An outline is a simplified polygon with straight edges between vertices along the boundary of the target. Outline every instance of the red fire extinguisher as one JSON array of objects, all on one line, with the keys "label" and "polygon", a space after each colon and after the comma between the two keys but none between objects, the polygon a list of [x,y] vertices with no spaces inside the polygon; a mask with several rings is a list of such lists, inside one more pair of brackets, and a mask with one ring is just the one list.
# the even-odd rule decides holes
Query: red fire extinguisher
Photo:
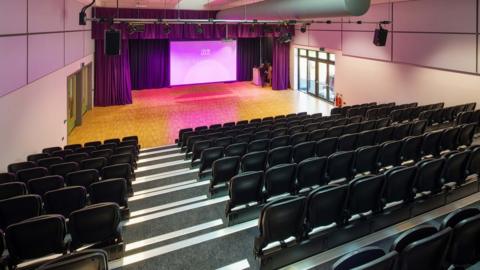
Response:
[{"label": "red fire extinguisher", "polygon": [[343,99],[341,94],[340,93],[336,93],[335,100],[335,106],[341,108],[343,104]]}]

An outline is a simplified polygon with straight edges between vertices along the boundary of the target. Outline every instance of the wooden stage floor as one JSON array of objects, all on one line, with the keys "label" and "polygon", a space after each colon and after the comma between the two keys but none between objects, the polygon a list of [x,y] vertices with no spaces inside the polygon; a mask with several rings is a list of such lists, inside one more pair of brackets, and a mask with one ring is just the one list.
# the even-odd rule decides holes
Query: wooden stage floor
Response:
[{"label": "wooden stage floor", "polygon": [[133,104],[124,106],[96,107],[84,115],[83,124],[72,131],[68,138],[68,144],[122,137],[130,135],[138,135],[142,147],[147,148],[169,144],[173,143],[178,134],[178,130],[184,128],[256,118],[303,111],[310,113],[321,112],[328,115],[332,105],[303,93],[291,90],[274,91],[269,88],[258,87],[248,82],[235,82],[175,87],[150,90],[133,91]]}]

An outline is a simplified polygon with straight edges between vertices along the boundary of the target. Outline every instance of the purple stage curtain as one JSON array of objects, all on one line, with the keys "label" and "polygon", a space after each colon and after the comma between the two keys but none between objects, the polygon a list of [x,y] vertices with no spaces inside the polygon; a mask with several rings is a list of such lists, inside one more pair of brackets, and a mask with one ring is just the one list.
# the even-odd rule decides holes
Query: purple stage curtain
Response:
[{"label": "purple stage curtain", "polygon": [[169,41],[164,39],[162,40],[130,40],[129,47],[130,45],[130,69],[132,89],[143,89],[169,87],[170,83],[170,64]]},{"label": "purple stage curtain", "polygon": [[121,45],[122,47],[121,55],[117,56],[108,56],[104,54],[104,40],[95,40],[95,91],[94,102],[95,106],[100,106],[123,105],[132,103],[130,74],[129,51],[128,40],[123,40]]},{"label": "purple stage curtain", "polygon": [[290,43],[281,43],[276,40],[273,43],[273,52],[272,75],[272,90],[284,90],[289,88],[289,71],[290,49]]},{"label": "purple stage curtain", "polygon": [[262,37],[261,40],[261,56],[262,62],[265,62],[272,63],[273,59],[273,38],[271,37]]},{"label": "purple stage curtain", "polygon": [[254,66],[259,66],[260,62],[260,38],[241,38],[237,40],[237,81],[252,81],[252,70]]}]

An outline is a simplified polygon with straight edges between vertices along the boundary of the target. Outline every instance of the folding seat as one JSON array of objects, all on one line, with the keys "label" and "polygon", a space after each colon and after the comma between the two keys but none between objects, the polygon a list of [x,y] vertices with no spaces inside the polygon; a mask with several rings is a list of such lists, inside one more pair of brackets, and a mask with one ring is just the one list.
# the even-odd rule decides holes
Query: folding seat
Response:
[{"label": "folding seat", "polygon": [[458,136],[458,145],[461,146],[469,146],[472,144],[474,135],[475,134],[476,124],[471,123],[473,124],[468,124],[460,126],[460,130]]},{"label": "folding seat", "polygon": [[344,256],[334,263],[332,270],[339,270],[362,269],[376,269],[380,270],[382,269],[386,270],[393,269],[398,258],[398,254],[395,250],[386,254],[381,248],[375,247],[365,247],[358,250],[348,254]]},{"label": "folding seat", "polygon": [[248,145],[247,143],[236,143],[230,145],[225,148],[225,155],[226,157],[235,156],[241,157],[247,153]]},{"label": "folding seat", "polygon": [[338,144],[337,146],[339,151],[350,151],[355,149],[356,147],[356,143],[358,135],[358,134],[354,133],[356,134],[347,134],[343,135],[338,138]]},{"label": "folding seat", "polygon": [[383,175],[369,175],[360,177],[352,181],[349,185],[349,194],[347,200],[347,220],[354,215],[359,214],[363,214],[372,211],[374,214],[382,209],[382,201],[381,201],[384,188],[385,176]]},{"label": "folding seat", "polygon": [[128,210],[127,189],[127,183],[125,179],[119,178],[104,180],[97,182],[91,184],[89,190],[90,200],[92,204],[102,203],[106,202],[110,202],[117,203],[121,207]]},{"label": "folding seat", "polygon": [[301,121],[297,120],[294,120],[290,119],[287,123],[287,125],[289,128],[298,126],[302,126],[302,125]]},{"label": "folding seat", "polygon": [[280,119],[284,119],[287,117],[284,115],[276,115],[278,116],[274,116],[274,121],[276,121]]},{"label": "folding seat", "polygon": [[16,175],[13,173],[0,173],[0,183],[4,183],[15,182],[16,180]]},{"label": "folding seat", "polygon": [[410,135],[412,136],[416,136],[423,135],[424,131],[425,132],[427,125],[427,121],[423,120],[418,120],[411,123]]},{"label": "folding seat", "polygon": [[27,161],[37,162],[40,159],[46,158],[50,157],[50,154],[44,153],[39,153],[35,154],[32,154],[27,156]]},{"label": "folding seat", "polygon": [[136,169],[137,165],[135,159],[133,158],[131,154],[125,153],[127,154],[116,154],[111,156],[109,161],[108,165],[125,164],[129,164],[131,166],[132,172],[132,174],[135,167]]},{"label": "folding seat", "polygon": [[309,114],[306,112],[299,112],[295,115],[302,117],[306,116]]},{"label": "folding seat", "polygon": [[315,114],[311,114],[310,117],[313,118],[317,118],[322,117],[323,114],[321,113],[313,113]]},{"label": "folding seat", "polygon": [[344,118],[340,119],[339,118],[336,122],[335,120],[335,126],[343,126],[349,124],[348,118]]},{"label": "folding seat", "polygon": [[200,135],[195,132],[195,131],[191,130],[193,131],[185,131],[182,135],[179,142],[180,144],[181,149],[184,150],[187,146],[187,142],[189,137],[197,135]]},{"label": "folding seat", "polygon": [[285,136],[281,136],[275,137],[270,140],[269,149],[273,149],[278,147],[287,146],[290,144],[290,136],[286,135]]},{"label": "folding seat", "polygon": [[473,123],[477,125],[477,127],[480,123],[480,110],[477,110],[473,112],[471,117],[470,119],[470,123]]},{"label": "folding seat", "polygon": [[347,181],[351,180],[353,176],[353,164],[355,153],[354,151],[348,151],[344,152],[337,152],[329,156],[328,158],[326,171],[327,183],[337,180],[344,179]]},{"label": "folding seat", "polygon": [[343,134],[350,134],[357,133],[359,130],[360,124],[358,123],[353,123],[351,124],[345,125],[343,130]]},{"label": "folding seat", "polygon": [[279,128],[277,129],[273,129],[270,133],[271,138],[274,138],[283,136],[288,135],[288,129],[286,128]]},{"label": "folding seat", "polygon": [[458,186],[459,186],[465,182],[468,174],[468,164],[470,156],[470,151],[461,151],[463,152],[456,151],[448,153],[445,157],[445,163],[443,171],[442,180],[442,184],[453,183]]},{"label": "folding seat", "polygon": [[334,223],[341,225],[344,223],[345,215],[345,205],[348,193],[348,185],[329,185],[325,186],[322,186],[312,191],[307,195],[306,204],[306,230],[309,232],[318,227],[327,226]]},{"label": "folding seat", "polygon": [[357,147],[368,146],[377,144],[376,143],[376,138],[377,130],[374,129],[372,130],[363,131],[358,133],[357,142]]},{"label": "folding seat", "polygon": [[291,163],[292,159],[292,154],[293,150],[292,146],[282,146],[273,149],[268,152],[268,167],[272,167],[276,165],[288,163]]},{"label": "folding seat", "polygon": [[443,131],[444,130],[440,130],[436,131],[430,132],[424,135],[423,143],[422,145],[421,152],[422,156],[439,156],[440,152],[440,148],[439,147],[440,141]]},{"label": "folding seat", "polygon": [[292,155],[294,163],[298,163],[308,158],[313,157],[315,156],[316,150],[316,143],[312,141],[308,142],[299,143],[293,147]]},{"label": "folding seat", "polygon": [[335,125],[335,121],[333,120],[331,121],[325,121],[320,124],[319,128],[322,129],[328,129],[334,126]]},{"label": "folding seat", "polygon": [[472,102],[474,103],[467,103],[464,110],[467,111],[474,111],[476,107],[476,102]]},{"label": "folding seat", "polygon": [[28,181],[27,185],[28,187],[29,193],[34,194],[40,195],[42,198],[46,192],[64,187],[65,185],[64,180],[62,176],[54,175],[50,175],[52,176],[47,176],[39,178],[32,179]]},{"label": "folding seat", "polygon": [[84,250],[73,253],[72,254],[64,255],[49,261],[42,265],[36,270],[59,270],[80,269],[103,270],[108,270],[108,255],[106,251],[99,249],[94,249],[92,250]]},{"label": "folding seat", "polygon": [[457,115],[456,120],[456,125],[461,125],[471,123],[470,121],[472,118],[473,112],[461,112]]},{"label": "folding seat", "polygon": [[67,173],[78,171],[80,168],[78,163],[74,162],[65,162],[67,163],[62,163],[53,165],[49,167],[50,174],[55,175],[59,175],[63,177],[65,177]]},{"label": "folding seat", "polygon": [[306,124],[304,128],[304,131],[307,132],[311,133],[313,131],[318,129],[319,128],[319,124],[317,123],[308,123],[310,124]]},{"label": "folding seat", "polygon": [[249,143],[251,140],[252,135],[247,133],[242,133],[238,135],[235,138],[235,143]]},{"label": "folding seat", "polygon": [[302,125],[295,125],[297,126],[292,126],[288,128],[288,134],[291,135],[297,134],[302,132],[304,128],[304,126]]},{"label": "folding seat", "polygon": [[227,127],[228,128],[235,127],[236,123],[235,125],[235,122],[227,122],[223,124],[222,127]]},{"label": "folding seat", "polygon": [[379,108],[378,111],[377,116],[378,118],[383,117],[383,118],[388,116],[387,115],[388,113],[387,112],[389,108],[386,105],[385,107]]},{"label": "folding seat", "polygon": [[460,131],[460,127],[452,127],[444,129],[439,142],[439,152],[455,150],[458,146],[458,136]]},{"label": "folding seat", "polygon": [[92,152],[90,156],[92,157],[90,158],[95,158],[102,157],[107,159],[107,160],[109,159],[112,154],[113,156],[114,151],[110,149],[105,149],[103,150],[97,150]]},{"label": "folding seat", "polygon": [[194,131],[199,132],[208,130],[208,126],[199,126],[195,128]]},{"label": "folding seat", "polygon": [[247,125],[248,124],[248,120],[240,120],[242,121],[237,121],[236,126],[240,126]]},{"label": "folding seat", "polygon": [[453,120],[454,116],[455,107],[447,107],[442,110],[441,121],[441,123],[450,122]]},{"label": "folding seat", "polygon": [[68,144],[70,145],[66,145],[62,148],[65,150],[71,150],[75,152],[77,150],[82,148],[82,145],[80,144]]},{"label": "folding seat", "polygon": [[275,119],[272,117],[265,117],[263,118],[262,119],[262,123],[268,121],[272,121]]},{"label": "folding seat", "polygon": [[355,149],[355,159],[353,165],[353,175],[368,173],[377,173],[377,161],[378,153],[380,149],[379,144],[374,146],[366,146]]},{"label": "folding seat", "polygon": [[327,162],[327,157],[311,157],[300,162],[297,167],[296,178],[297,178],[296,189],[296,193],[300,192],[303,188],[311,188],[315,186],[322,186],[327,184],[327,179],[326,181],[325,173]]},{"label": "folding seat", "polygon": [[98,146],[102,144],[102,142],[98,141],[93,141],[85,143],[84,142],[84,147],[87,147],[92,146],[96,148]]},{"label": "folding seat", "polygon": [[82,170],[70,173],[66,175],[65,180],[67,186],[81,186],[87,189],[88,190],[91,184],[96,182],[99,181],[100,176],[98,171],[94,169],[88,169],[86,170]]},{"label": "folding seat", "polygon": [[258,139],[260,140],[256,140],[249,143],[248,148],[248,152],[264,151],[269,149],[270,140],[268,139]]},{"label": "folding seat", "polygon": [[428,159],[420,161],[416,164],[417,168],[417,174],[415,184],[416,193],[428,192],[432,194],[435,194],[440,192],[442,188],[441,178],[445,161],[442,157],[438,159]]},{"label": "folding seat", "polygon": [[234,127],[232,127],[232,129],[225,132],[224,134],[226,137],[230,137],[235,138],[239,133],[239,129],[237,129]]},{"label": "folding seat", "polygon": [[252,141],[253,140],[269,139],[270,137],[270,132],[269,130],[265,130],[263,131],[255,132],[253,135]]},{"label": "folding seat", "polygon": [[[202,151],[211,147],[212,147],[213,143],[211,140],[201,140],[203,141],[199,141],[195,142],[192,148],[191,159],[191,163],[193,164],[196,160],[200,158]],[[188,159],[188,154],[187,152],[185,158]]]},{"label": "folding seat", "polygon": [[286,117],[287,118],[297,117],[296,116],[298,115],[295,113],[289,113],[291,114],[287,114]]},{"label": "folding seat", "polygon": [[326,138],[339,137],[343,134],[343,130],[344,126],[336,126],[328,129],[326,134],[325,136]]},{"label": "folding seat", "polygon": [[67,155],[75,153],[72,151],[74,150],[67,149],[65,150],[60,150],[51,152],[51,156],[54,157],[59,157],[63,158]]},{"label": "folding seat", "polygon": [[254,172],[244,172],[236,175],[232,177],[229,181],[228,189],[230,198],[226,206],[226,214],[229,214],[235,207],[255,202],[259,204],[263,203],[263,195],[262,191],[263,185],[263,177],[264,173],[259,171]]},{"label": "folding seat", "polygon": [[477,243],[477,240],[480,235],[480,210],[477,208],[466,208],[457,210],[449,214],[442,222],[442,228],[452,228],[452,238],[449,244],[448,252],[446,257],[447,265],[451,265],[455,267],[455,269],[464,269],[471,265],[475,264],[480,258],[480,249]]},{"label": "folding seat", "polygon": [[56,254],[66,254],[68,245],[68,243],[65,239],[66,235],[66,227],[64,217],[59,215],[43,215],[45,216],[36,217],[11,225],[6,231],[6,242],[9,252],[8,263],[10,269],[17,269],[17,265],[24,261],[34,259],[38,259],[45,256]]},{"label": "folding seat", "polygon": [[103,157],[98,157],[100,158],[92,158],[84,160],[83,159],[80,163],[80,166],[82,170],[90,169],[94,169],[98,171],[101,171],[102,168],[106,166],[107,166],[107,159]]},{"label": "folding seat", "polygon": [[[423,267],[428,265],[428,269],[443,269],[444,265],[445,257],[446,252],[451,235],[452,230],[449,227],[441,231],[431,234],[427,234],[422,237],[416,237],[423,234],[418,231],[408,232],[401,235],[397,240],[401,240],[397,243],[402,243],[403,248],[401,249],[397,246],[395,246],[395,250],[399,253],[398,265],[397,269],[403,270],[412,269],[422,269]],[[434,227],[429,230],[436,230]],[[418,227],[422,228],[422,226],[416,226]],[[413,233],[419,233],[417,235]]]},{"label": "folding seat", "polygon": [[[82,148],[76,150],[75,153],[87,153],[90,157],[90,154],[94,151],[96,151],[96,147],[92,146],[86,146]],[[68,155],[66,156],[71,156],[69,155]]]},{"label": "folding seat", "polygon": [[286,193],[295,194],[295,182],[296,168],[296,164],[281,164],[268,168],[264,175],[265,190],[266,190],[265,194],[266,198],[270,198],[274,196],[281,195]]},{"label": "folding seat", "polygon": [[187,132],[191,132],[194,130],[191,128],[184,128],[179,130],[177,140],[176,138],[175,143],[177,143],[177,146],[181,147],[183,135]]},{"label": "folding seat", "polygon": [[394,126],[393,137],[392,139],[395,140],[400,140],[410,135],[411,124],[409,123],[403,123]]},{"label": "folding seat", "polygon": [[372,108],[373,109],[368,109],[365,116],[367,120],[373,120],[377,119],[378,109]]},{"label": "folding seat", "polygon": [[108,149],[113,151],[114,153],[115,151],[115,150],[118,145],[119,144],[113,143],[106,143],[101,145],[100,145],[95,148],[98,150],[106,150]]},{"label": "folding seat", "polygon": [[418,117],[419,120],[422,120],[427,122],[427,125],[431,125],[432,123],[433,110],[428,110],[421,112]]},{"label": "folding seat", "polygon": [[90,157],[88,153],[73,153],[75,154],[66,155],[64,159],[65,162],[75,162],[80,164],[81,161],[86,159],[90,158]]},{"label": "folding seat", "polygon": [[4,230],[10,225],[30,218],[35,217],[40,215],[42,210],[42,201],[40,196],[31,194],[29,195],[23,195],[14,197],[0,201],[0,229]]},{"label": "folding seat", "polygon": [[218,129],[222,127],[222,124],[213,124],[209,126],[209,129],[212,130]]},{"label": "folding seat", "polygon": [[365,131],[374,130],[376,126],[376,121],[364,121],[366,122],[361,122],[359,128],[359,132]]},{"label": "folding seat", "polygon": [[215,187],[220,184],[228,183],[229,180],[238,173],[240,165],[240,157],[236,156],[232,156],[230,157],[226,157],[218,159],[213,162],[212,169],[212,178],[210,182],[209,190],[211,194],[215,193]]},{"label": "folding seat", "polygon": [[186,142],[186,153],[190,153],[192,151],[194,143],[196,142],[205,140],[207,138],[203,135],[192,135],[194,136],[189,136]]},{"label": "folding seat", "polygon": [[400,152],[400,160],[403,164],[403,162],[413,161],[415,162],[421,159],[421,150],[423,143],[424,136],[411,136],[407,137],[402,140],[403,141],[402,148]]},{"label": "folding seat", "polygon": [[290,136],[290,143],[293,147],[294,146],[300,143],[308,141],[309,132],[302,132]]},{"label": "folding seat", "polygon": [[216,132],[212,133],[209,133],[205,135],[207,140],[213,140],[213,141],[217,139],[222,138],[224,136],[222,132]]},{"label": "folding seat", "polygon": [[443,122],[443,111],[447,109],[445,108],[441,109],[437,109],[432,111],[431,120],[431,124],[439,124]]},{"label": "folding seat", "polygon": [[307,138],[311,141],[317,141],[326,138],[327,130],[328,129],[318,129],[309,133],[309,138]]},{"label": "folding seat", "polygon": [[123,242],[121,231],[120,216],[120,210],[118,205],[114,203],[102,203],[85,207],[85,208],[74,211],[70,214],[68,226],[68,230],[72,238],[70,246],[70,251],[72,252],[81,247],[94,244],[93,248],[106,247],[119,244]]},{"label": "folding seat", "polygon": [[322,139],[317,142],[316,145],[316,155],[319,157],[327,157],[336,152],[338,140],[337,138],[325,138],[327,139]]},{"label": "folding seat", "polygon": [[10,173],[14,173],[14,175],[17,171],[25,169],[33,168],[37,166],[34,162],[30,161],[25,161],[27,162],[21,162],[10,164],[7,167],[7,171]]},{"label": "folding seat", "polygon": [[410,120],[414,118],[412,118],[412,114],[414,110],[414,108],[407,108],[402,110],[401,119],[402,122],[406,121],[410,121]]},{"label": "folding seat", "polygon": [[377,129],[376,128],[375,144],[381,144],[388,141],[392,140],[394,136],[393,137],[395,127],[391,126],[387,126],[389,127],[385,127]]},{"label": "folding seat", "polygon": [[75,211],[82,208],[86,206],[87,202],[87,191],[85,187],[79,186],[72,186],[70,187],[66,187],[55,190],[50,191],[45,193],[44,198],[44,204],[46,213],[51,214],[58,214],[68,218],[71,212]]},{"label": "folding seat", "polygon": [[136,147],[132,145],[127,145],[129,146],[120,146],[116,148],[114,154],[128,154],[132,155],[132,157],[136,160],[138,159],[138,155],[139,153]]},{"label": "folding seat", "polygon": [[383,143],[380,147],[378,154],[377,161],[377,165],[379,169],[384,168],[391,166],[396,166],[400,164],[401,162],[400,157],[403,144],[403,141],[399,140],[400,141],[390,141]]},{"label": "folding seat", "polygon": [[243,156],[241,160],[241,166],[242,172],[251,171],[264,171],[266,166],[268,152],[266,151],[260,151],[258,152],[251,152]]},{"label": "folding seat", "polygon": [[343,108],[337,107],[335,107],[331,109],[330,113],[331,115],[338,114],[343,114]]},{"label": "folding seat", "polygon": [[44,148],[42,151],[42,153],[46,153],[51,155],[54,154],[52,153],[56,151],[60,151],[63,149],[60,147],[50,147],[48,148]]},{"label": "folding seat", "polygon": [[224,151],[223,147],[212,147],[202,151],[200,158],[199,173],[199,174],[202,173],[207,170],[211,169],[212,167],[213,162],[218,159],[223,157],[224,153]]},{"label": "folding seat", "polygon": [[290,237],[295,237],[297,241],[300,241],[304,231],[303,224],[305,213],[305,203],[306,199],[303,197],[290,196],[278,199],[266,204],[262,209],[259,219],[259,235],[255,237],[254,246],[254,251],[256,256],[261,256],[263,253],[263,248],[267,246],[270,243],[279,241],[282,248],[287,244],[283,241]]},{"label": "folding seat", "polygon": [[469,175],[475,174],[478,176],[480,176],[480,147],[473,147],[475,148],[470,147],[471,151],[467,169]]},{"label": "folding seat", "polygon": [[34,167],[36,168],[25,169],[17,171],[16,178],[19,181],[25,183],[32,179],[47,176],[49,173],[47,169],[43,167]]},{"label": "folding seat", "polygon": [[417,171],[417,167],[413,166],[399,166],[387,170],[384,174],[386,179],[385,182],[385,187],[383,199],[385,204],[396,202],[410,202],[414,197],[413,190]]},{"label": "folding seat", "polygon": [[16,196],[25,195],[27,192],[26,186],[24,183],[20,182],[8,182],[10,183],[6,183],[0,184],[0,200],[3,200],[11,198]]},{"label": "folding seat", "polygon": [[102,180],[111,179],[121,178],[126,180],[127,182],[127,187],[129,194],[129,195],[133,195],[132,189],[131,186],[131,182],[134,180],[135,176],[132,172],[131,168],[129,164],[118,164],[116,165],[112,165],[103,167],[101,171],[101,176]]}]

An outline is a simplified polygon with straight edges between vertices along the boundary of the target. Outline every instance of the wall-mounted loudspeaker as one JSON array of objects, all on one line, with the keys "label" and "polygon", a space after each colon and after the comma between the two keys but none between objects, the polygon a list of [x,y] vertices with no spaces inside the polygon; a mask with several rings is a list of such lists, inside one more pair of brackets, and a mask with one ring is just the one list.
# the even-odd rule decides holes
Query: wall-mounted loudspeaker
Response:
[{"label": "wall-mounted loudspeaker", "polygon": [[374,39],[373,43],[377,46],[385,46],[387,41],[388,31],[388,30],[382,28],[380,24],[380,26],[379,29],[376,29],[374,35]]},{"label": "wall-mounted loudspeaker", "polygon": [[105,36],[104,40],[105,44],[104,43],[105,54],[108,55],[120,55],[121,53],[121,32],[118,30],[114,29],[110,29],[105,31]]}]

